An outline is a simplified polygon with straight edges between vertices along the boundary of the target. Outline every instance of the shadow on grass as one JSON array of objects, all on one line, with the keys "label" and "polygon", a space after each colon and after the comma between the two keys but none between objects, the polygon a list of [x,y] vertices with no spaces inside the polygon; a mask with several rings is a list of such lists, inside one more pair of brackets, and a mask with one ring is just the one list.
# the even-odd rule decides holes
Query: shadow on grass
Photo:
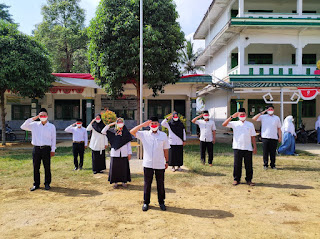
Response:
[{"label": "shadow on grass", "polygon": [[268,184],[262,183],[256,183],[256,186],[259,187],[266,187],[279,188],[296,189],[314,189],[314,187],[310,186],[302,185],[286,184],[270,184],[266,183]]},{"label": "shadow on grass", "polygon": [[91,197],[95,196],[102,195],[102,193],[96,190],[82,189],[69,188],[59,187],[51,187],[50,192],[61,193],[59,194],[64,194],[64,196],[79,197]]},{"label": "shadow on grass", "polygon": [[[190,209],[186,208],[172,207],[168,206],[167,209],[168,212],[171,212],[179,214],[188,215],[195,217],[206,218],[222,219],[230,217],[234,217],[234,214],[231,213],[226,211],[220,210],[213,210],[207,209],[209,210],[203,209]],[[156,209],[161,210],[157,207],[150,206],[151,209]]]},{"label": "shadow on grass", "polygon": [[[126,188],[127,190],[142,191],[143,193],[144,189],[144,186],[142,185],[138,185],[128,184],[128,187]],[[169,188],[165,187],[165,192],[168,193],[176,193],[176,190]],[[155,192],[157,191],[156,186],[152,186],[152,189],[151,190]]]},{"label": "shadow on grass", "polygon": [[278,168],[279,172],[280,170],[283,171],[315,171],[320,172],[320,168],[316,168],[312,167],[313,168],[303,167],[286,167],[282,168]]}]

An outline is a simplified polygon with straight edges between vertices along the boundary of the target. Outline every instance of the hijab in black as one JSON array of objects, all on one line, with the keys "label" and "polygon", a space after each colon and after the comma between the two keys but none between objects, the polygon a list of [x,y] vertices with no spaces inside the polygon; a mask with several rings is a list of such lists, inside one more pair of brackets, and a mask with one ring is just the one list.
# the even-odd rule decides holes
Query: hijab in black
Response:
[{"label": "hijab in black", "polygon": [[101,115],[102,114],[99,114],[95,117],[99,116],[101,120],[98,124],[95,120],[92,124],[93,129],[94,127],[94,130],[101,134],[101,132],[105,126],[105,125],[102,120]]},{"label": "hijab in black", "polygon": [[[184,140],[183,135],[184,137],[183,130],[185,129],[184,125],[180,120],[179,118],[177,121],[174,121],[173,118],[173,117],[172,117],[170,121],[168,123],[173,133],[177,135],[183,142]],[[178,114],[174,113],[173,115],[174,116]]]},{"label": "hijab in black", "polygon": [[129,131],[125,125],[124,124],[122,131],[122,135],[118,134],[114,128],[107,131],[107,137],[111,145],[111,148],[113,148],[116,150],[117,150],[132,140],[132,137]]}]

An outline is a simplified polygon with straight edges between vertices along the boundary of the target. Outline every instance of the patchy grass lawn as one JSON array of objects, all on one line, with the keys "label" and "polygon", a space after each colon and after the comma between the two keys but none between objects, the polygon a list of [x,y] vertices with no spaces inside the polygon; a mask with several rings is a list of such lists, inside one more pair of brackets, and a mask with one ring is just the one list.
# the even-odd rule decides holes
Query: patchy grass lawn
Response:
[{"label": "patchy grass lawn", "polygon": [[[84,170],[74,172],[71,148],[58,148],[56,156],[52,158],[52,188],[49,192],[42,189],[33,192],[29,192],[33,179],[31,150],[0,150],[0,238],[319,238],[320,212],[319,202],[320,194],[320,160],[318,156],[300,152],[298,157],[277,157],[277,170],[263,170],[261,145],[258,145],[258,155],[254,157],[254,175],[253,180],[258,186],[252,187],[242,184],[236,187],[232,186],[233,154],[230,144],[216,144],[214,148],[214,167],[202,166],[199,157],[199,145],[189,145],[185,147],[185,171],[172,173],[169,169],[166,174],[166,196],[167,212],[160,211],[157,204],[156,185],[154,180],[151,202],[151,209],[147,212],[141,212],[143,197],[143,176],[140,165],[142,161],[136,160],[131,161],[132,181],[127,189],[113,189],[107,181],[107,174],[93,175],[91,169],[91,151],[87,150],[85,155]],[[41,167],[41,180],[45,177]]]}]

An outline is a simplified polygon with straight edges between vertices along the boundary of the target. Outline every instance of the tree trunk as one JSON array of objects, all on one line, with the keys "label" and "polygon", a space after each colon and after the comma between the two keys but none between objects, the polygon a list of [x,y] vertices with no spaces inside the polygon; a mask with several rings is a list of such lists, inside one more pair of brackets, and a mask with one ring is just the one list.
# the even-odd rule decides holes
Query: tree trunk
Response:
[{"label": "tree trunk", "polygon": [[6,133],[5,120],[5,114],[6,116],[5,109],[5,105],[4,98],[5,90],[0,90],[0,95],[1,103],[0,101],[1,114],[2,130],[2,145],[6,145],[6,136],[5,131]]}]

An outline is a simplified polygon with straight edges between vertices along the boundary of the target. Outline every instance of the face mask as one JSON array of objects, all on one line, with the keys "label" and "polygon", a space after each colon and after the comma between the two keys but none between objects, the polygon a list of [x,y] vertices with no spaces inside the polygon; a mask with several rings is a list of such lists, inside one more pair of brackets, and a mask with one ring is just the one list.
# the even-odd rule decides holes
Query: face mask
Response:
[{"label": "face mask", "polygon": [[155,132],[156,131],[158,130],[159,126],[155,125],[151,125],[151,130]]},{"label": "face mask", "polygon": [[125,123],[117,123],[117,127],[119,128],[123,128],[124,124]]},{"label": "face mask", "polygon": [[266,112],[270,115],[271,115],[275,112],[271,110],[270,110]]},{"label": "face mask", "polygon": [[76,124],[79,129],[82,125],[81,123],[80,123],[78,123]]},{"label": "face mask", "polygon": [[246,120],[246,116],[242,116],[244,117],[239,117],[240,121],[245,121]]},{"label": "face mask", "polygon": [[209,119],[209,116],[208,115],[204,115],[203,118],[205,119]]},{"label": "face mask", "polygon": [[174,117],[173,119],[174,121],[178,121],[179,117]]},{"label": "face mask", "polygon": [[40,121],[44,122],[47,121],[48,117],[44,117],[40,116]]},{"label": "face mask", "polygon": [[101,119],[95,121],[98,123],[102,122],[101,121]]}]

